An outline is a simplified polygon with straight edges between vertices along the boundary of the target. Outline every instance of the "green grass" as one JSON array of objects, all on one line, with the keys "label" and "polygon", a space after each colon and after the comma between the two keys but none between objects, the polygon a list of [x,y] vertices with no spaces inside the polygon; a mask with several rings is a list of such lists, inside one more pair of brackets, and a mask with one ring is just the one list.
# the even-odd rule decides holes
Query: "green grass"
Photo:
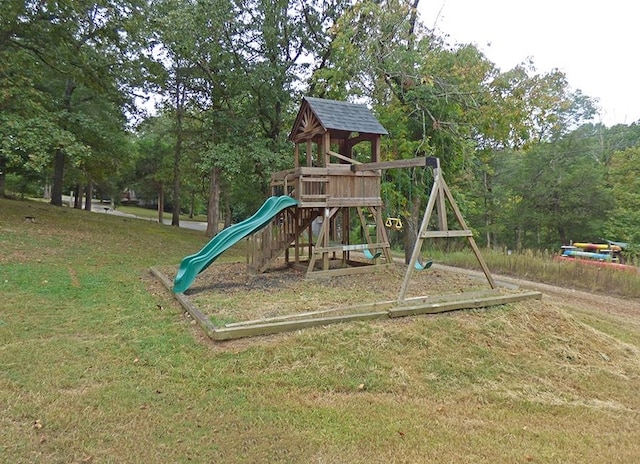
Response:
[{"label": "green grass", "polygon": [[[640,461],[640,396],[640,336],[638,326],[622,319],[537,301],[479,311],[341,325],[218,344],[208,341],[148,271],[149,266],[173,266],[206,243],[202,233],[133,220],[34,203],[0,200],[0,461],[13,463],[124,462],[282,462],[286,463],[487,462],[627,463]],[[25,215],[36,216],[36,224],[25,222]],[[244,249],[232,251],[242,261]]]}]

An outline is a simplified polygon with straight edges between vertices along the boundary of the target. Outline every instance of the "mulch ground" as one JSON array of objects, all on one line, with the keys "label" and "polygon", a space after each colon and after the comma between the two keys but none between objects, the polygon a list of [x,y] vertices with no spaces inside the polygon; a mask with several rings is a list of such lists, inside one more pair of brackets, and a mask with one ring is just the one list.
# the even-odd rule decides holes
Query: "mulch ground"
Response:
[{"label": "mulch ground", "polygon": [[[397,299],[407,266],[399,264],[380,268],[373,272],[364,274],[316,279],[305,279],[305,273],[285,266],[276,267],[263,274],[248,275],[245,263],[215,263],[197,277],[190,289],[185,294],[203,313],[211,318],[216,324],[277,317],[301,313],[336,314],[354,312],[349,307],[370,303]],[[454,294],[464,299],[463,293],[489,289],[486,279],[438,270],[413,271],[406,297],[450,295]],[[176,275],[177,268],[159,269],[171,279]]]}]

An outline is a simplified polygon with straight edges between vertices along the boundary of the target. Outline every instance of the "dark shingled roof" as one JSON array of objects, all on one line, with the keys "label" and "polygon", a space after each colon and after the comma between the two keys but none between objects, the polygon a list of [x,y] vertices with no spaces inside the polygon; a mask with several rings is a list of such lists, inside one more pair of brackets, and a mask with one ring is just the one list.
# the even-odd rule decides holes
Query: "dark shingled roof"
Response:
[{"label": "dark shingled roof", "polygon": [[324,128],[331,130],[339,130],[353,132],[385,135],[389,133],[385,129],[365,105],[333,100],[310,97],[304,97],[304,100],[308,102],[312,110]]}]

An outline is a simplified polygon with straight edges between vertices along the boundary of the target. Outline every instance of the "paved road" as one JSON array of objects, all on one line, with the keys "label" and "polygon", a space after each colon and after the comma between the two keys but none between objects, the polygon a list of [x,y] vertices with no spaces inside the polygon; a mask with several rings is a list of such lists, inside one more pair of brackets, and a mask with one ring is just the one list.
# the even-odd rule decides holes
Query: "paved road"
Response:
[{"label": "paved road", "polygon": [[[152,218],[125,213],[111,207],[111,205],[106,204],[96,201],[91,204],[92,208],[92,212],[106,214],[110,214],[153,222],[157,222],[157,218]],[[207,222],[189,221],[181,220],[179,226],[183,228],[202,231],[206,230],[207,226]],[[69,196],[63,196],[63,203],[69,205],[71,200]],[[164,223],[166,225],[171,225],[171,220],[165,218]]]},{"label": "paved road", "polygon": [[[92,212],[111,214],[120,216],[133,218],[153,222],[157,222],[157,218],[150,218],[122,212],[116,209],[108,208],[104,205],[92,206]],[[179,225],[182,228],[190,229],[194,230],[205,231],[207,227],[207,222],[192,221],[180,220]],[[171,219],[164,219],[163,223],[166,225],[171,225]]]}]

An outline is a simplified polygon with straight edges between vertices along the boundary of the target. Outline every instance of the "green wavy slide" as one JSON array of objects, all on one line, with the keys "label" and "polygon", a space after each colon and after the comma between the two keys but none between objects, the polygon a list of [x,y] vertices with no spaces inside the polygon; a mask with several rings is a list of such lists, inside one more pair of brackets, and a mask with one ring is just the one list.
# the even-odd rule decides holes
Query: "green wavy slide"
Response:
[{"label": "green wavy slide", "polygon": [[182,260],[177,274],[174,281],[173,292],[178,293],[183,293],[191,286],[197,275],[203,271],[226,250],[247,236],[257,232],[268,225],[271,220],[279,213],[287,208],[297,205],[297,201],[291,197],[285,196],[269,197],[256,213],[247,219],[224,229],[212,239],[197,253],[187,256]]}]

